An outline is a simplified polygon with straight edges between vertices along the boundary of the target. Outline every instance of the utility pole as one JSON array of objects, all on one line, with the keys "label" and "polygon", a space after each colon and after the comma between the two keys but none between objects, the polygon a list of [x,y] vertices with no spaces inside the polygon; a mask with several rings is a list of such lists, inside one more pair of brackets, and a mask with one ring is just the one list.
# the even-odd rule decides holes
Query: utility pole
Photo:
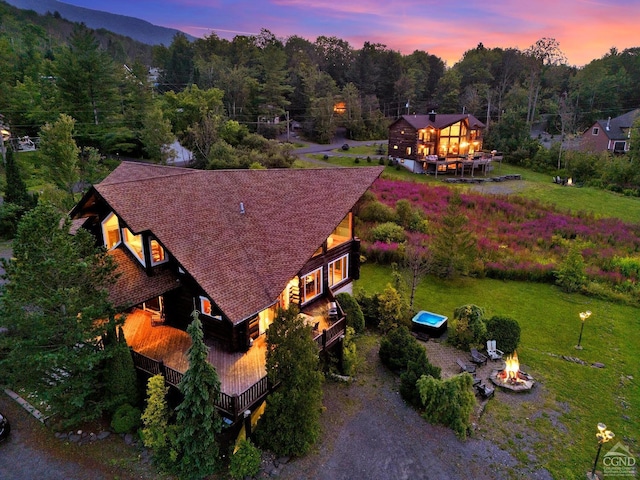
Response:
[{"label": "utility pole", "polygon": [[287,142],[291,141],[290,140],[289,133],[290,135],[290,124],[289,111],[286,111],[286,116],[287,134]]}]

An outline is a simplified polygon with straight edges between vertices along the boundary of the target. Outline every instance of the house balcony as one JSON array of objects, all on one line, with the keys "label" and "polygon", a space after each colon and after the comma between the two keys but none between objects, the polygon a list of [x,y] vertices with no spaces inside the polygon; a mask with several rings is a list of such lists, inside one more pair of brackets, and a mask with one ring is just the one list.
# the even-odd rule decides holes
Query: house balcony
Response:
[{"label": "house balcony", "polygon": [[[226,415],[233,420],[239,419],[245,410],[250,409],[263,400],[273,387],[268,381],[266,369],[266,335],[260,335],[247,352],[229,352],[216,340],[205,338],[205,342],[209,349],[207,359],[215,368],[221,384],[221,394],[215,405]],[[188,368],[187,352],[191,344],[190,336],[185,331],[166,325],[153,324],[151,312],[135,309],[127,316],[123,329],[124,335],[131,350],[136,368],[150,375],[162,374],[167,384],[177,387]],[[346,330],[346,321],[342,313],[338,308],[338,316],[332,320],[327,315],[329,299],[321,299],[302,311],[306,322],[314,325],[318,322],[318,328],[313,331],[314,339],[320,351],[328,349],[340,341]]]}]

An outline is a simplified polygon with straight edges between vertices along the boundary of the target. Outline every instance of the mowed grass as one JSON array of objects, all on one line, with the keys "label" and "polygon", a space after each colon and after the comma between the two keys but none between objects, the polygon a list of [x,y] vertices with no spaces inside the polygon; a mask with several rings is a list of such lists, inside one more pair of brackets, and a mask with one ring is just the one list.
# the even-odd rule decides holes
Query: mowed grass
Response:
[{"label": "mowed grass", "polygon": [[[604,422],[617,436],[605,452],[619,440],[634,452],[640,440],[640,363],[637,359],[640,343],[640,309],[608,302],[575,294],[565,294],[555,286],[543,284],[466,278],[450,282],[429,278],[422,282],[417,291],[414,305],[416,310],[423,309],[452,317],[455,307],[471,303],[485,308],[487,317],[503,315],[516,319],[522,330],[518,353],[523,370],[534,376],[539,383],[534,400],[528,401],[525,393],[516,404],[500,402],[499,397],[491,400],[480,422],[479,433],[499,444],[525,463],[529,461],[526,451],[535,455],[536,464],[546,467],[556,479],[584,478],[584,473],[592,467],[597,444],[595,436],[597,422]],[[390,267],[364,263],[356,288],[370,293],[383,290],[392,277]],[[576,350],[581,323],[579,313],[586,310],[594,312],[585,324],[582,342],[583,350]],[[563,356],[582,359],[587,365],[566,360]],[[604,368],[591,367],[595,362],[604,363]]]}]

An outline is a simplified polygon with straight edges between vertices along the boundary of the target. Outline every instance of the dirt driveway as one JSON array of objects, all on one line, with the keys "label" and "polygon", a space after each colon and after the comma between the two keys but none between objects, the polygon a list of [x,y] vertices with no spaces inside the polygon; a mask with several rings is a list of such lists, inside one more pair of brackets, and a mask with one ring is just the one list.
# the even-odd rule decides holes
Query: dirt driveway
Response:
[{"label": "dirt driveway", "polygon": [[322,480],[359,479],[375,480],[412,479],[454,480],[459,479],[493,480],[508,479],[551,479],[549,472],[533,464],[523,468],[515,458],[489,441],[481,438],[459,440],[450,429],[429,424],[411,407],[406,405],[398,392],[397,379],[382,366],[378,358],[378,345],[374,344],[366,353],[366,364],[361,366],[356,382],[350,385],[330,382],[325,385],[323,424],[323,434],[316,450],[303,458],[292,461],[281,467],[280,478],[294,480],[305,478]]}]

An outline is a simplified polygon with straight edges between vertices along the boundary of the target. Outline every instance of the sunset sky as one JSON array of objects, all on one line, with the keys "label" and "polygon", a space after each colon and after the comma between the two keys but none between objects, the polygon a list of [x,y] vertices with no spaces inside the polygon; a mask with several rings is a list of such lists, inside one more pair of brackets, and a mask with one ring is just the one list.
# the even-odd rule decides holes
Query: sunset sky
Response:
[{"label": "sunset sky", "polygon": [[314,41],[319,35],[334,36],[347,41],[355,49],[361,48],[364,42],[381,43],[404,54],[422,50],[440,57],[451,66],[460,60],[464,52],[475,47],[481,42],[488,48],[496,47],[526,49],[542,37],[551,37],[557,40],[570,65],[581,66],[603,56],[614,46],[620,51],[632,47],[640,47],[640,0],[443,0],[439,1],[425,0],[385,1],[377,0],[151,0],[63,0],[70,4],[144,19],[154,24],[178,29],[200,38],[215,32],[219,37],[231,39],[236,35],[258,34],[265,27],[280,38],[296,35]]}]

